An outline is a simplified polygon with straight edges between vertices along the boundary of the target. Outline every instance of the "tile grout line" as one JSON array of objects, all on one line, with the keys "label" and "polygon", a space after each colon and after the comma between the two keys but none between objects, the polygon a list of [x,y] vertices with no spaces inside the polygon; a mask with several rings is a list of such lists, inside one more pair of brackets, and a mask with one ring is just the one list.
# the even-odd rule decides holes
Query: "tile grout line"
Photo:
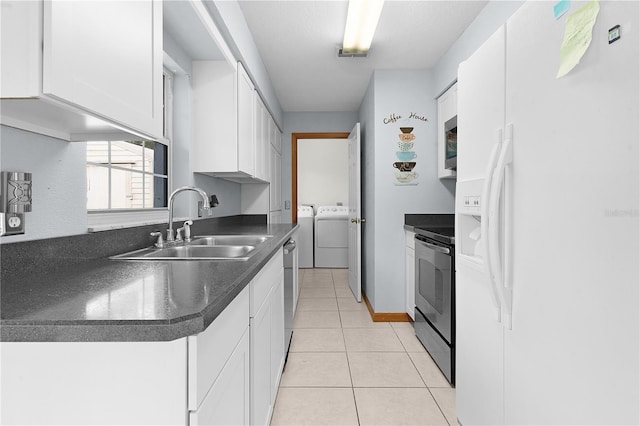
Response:
[{"label": "tile grout line", "polygon": [[[347,348],[346,337],[345,339],[344,328],[342,322],[342,315],[339,304],[338,306],[338,311],[341,323],[341,331],[343,342],[345,349],[345,354],[347,361],[347,367],[348,367],[351,384],[351,388],[357,423],[359,425],[361,424],[360,419],[360,413],[359,413],[357,401],[355,393],[355,387],[353,382],[353,378],[351,369],[351,365]],[[335,292],[335,278],[334,281],[334,291],[336,295],[336,303],[338,304],[337,292]],[[332,279],[333,277],[333,271],[332,273]]]},{"label": "tile grout line", "polygon": [[[431,396],[443,417],[447,423],[447,424],[451,425],[450,421],[449,420],[445,414],[443,409],[435,396],[431,390],[431,389],[422,376],[413,359],[409,354],[405,347],[405,351],[411,362],[414,367],[418,373],[420,378],[423,382],[424,383],[427,390]],[[430,356],[428,353],[427,351],[427,355]],[[394,331],[395,333],[395,328]]]}]

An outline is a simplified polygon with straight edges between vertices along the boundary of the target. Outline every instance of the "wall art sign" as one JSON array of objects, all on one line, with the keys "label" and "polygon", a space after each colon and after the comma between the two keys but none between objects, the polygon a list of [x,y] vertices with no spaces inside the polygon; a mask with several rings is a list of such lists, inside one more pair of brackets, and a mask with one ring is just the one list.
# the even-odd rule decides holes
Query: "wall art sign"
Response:
[{"label": "wall art sign", "polygon": [[418,163],[418,156],[415,150],[416,144],[420,143],[419,139],[416,135],[416,131],[424,123],[428,122],[428,119],[422,114],[414,112],[409,112],[409,114],[389,113],[383,119],[383,124],[388,125],[390,129],[396,132],[393,136],[388,137],[393,140],[395,153],[395,157],[392,163],[393,171],[393,183],[397,186],[414,186],[419,184],[419,174],[415,169]]}]

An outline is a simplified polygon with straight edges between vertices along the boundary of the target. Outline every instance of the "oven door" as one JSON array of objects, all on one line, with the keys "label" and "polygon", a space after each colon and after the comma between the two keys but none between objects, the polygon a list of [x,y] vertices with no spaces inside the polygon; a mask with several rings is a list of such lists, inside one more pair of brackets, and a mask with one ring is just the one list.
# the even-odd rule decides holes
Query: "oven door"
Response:
[{"label": "oven door", "polygon": [[423,315],[448,343],[452,345],[453,287],[452,276],[452,257],[451,248],[439,244],[422,236],[417,235],[415,241],[415,260],[416,306]]}]

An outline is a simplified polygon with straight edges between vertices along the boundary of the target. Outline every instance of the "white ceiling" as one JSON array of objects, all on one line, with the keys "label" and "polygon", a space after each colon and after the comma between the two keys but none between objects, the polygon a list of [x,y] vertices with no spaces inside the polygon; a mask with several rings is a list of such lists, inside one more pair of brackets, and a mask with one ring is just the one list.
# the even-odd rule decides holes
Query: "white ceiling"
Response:
[{"label": "white ceiling", "polygon": [[239,0],[240,6],[272,82],[283,111],[290,112],[315,111],[357,111],[374,69],[425,69],[433,67],[439,59],[457,39],[487,3],[487,1],[436,1],[424,0],[402,1],[386,0],[368,58],[337,58],[337,48],[341,46],[348,5],[347,0]]}]

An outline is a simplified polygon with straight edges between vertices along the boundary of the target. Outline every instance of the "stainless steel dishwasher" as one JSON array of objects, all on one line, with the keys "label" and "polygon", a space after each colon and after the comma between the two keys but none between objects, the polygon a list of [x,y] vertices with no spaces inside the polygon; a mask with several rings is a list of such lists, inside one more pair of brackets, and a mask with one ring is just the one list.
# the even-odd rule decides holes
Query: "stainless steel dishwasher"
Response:
[{"label": "stainless steel dishwasher", "polygon": [[298,252],[295,241],[292,237],[283,245],[284,261],[284,326],[285,330],[284,349],[287,357],[292,337],[293,329],[293,323],[298,296]]}]

